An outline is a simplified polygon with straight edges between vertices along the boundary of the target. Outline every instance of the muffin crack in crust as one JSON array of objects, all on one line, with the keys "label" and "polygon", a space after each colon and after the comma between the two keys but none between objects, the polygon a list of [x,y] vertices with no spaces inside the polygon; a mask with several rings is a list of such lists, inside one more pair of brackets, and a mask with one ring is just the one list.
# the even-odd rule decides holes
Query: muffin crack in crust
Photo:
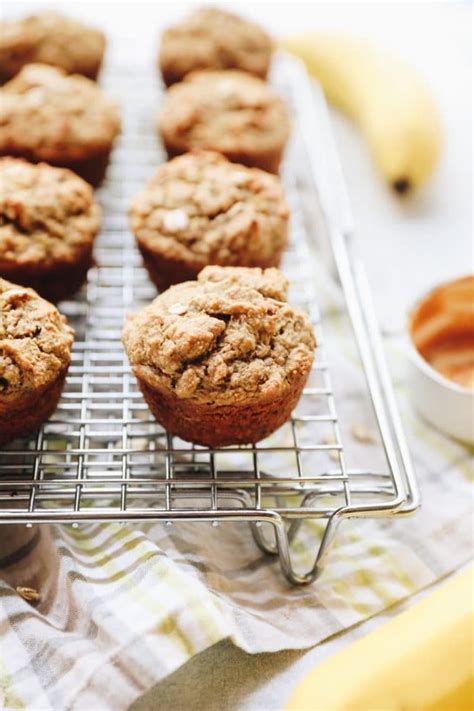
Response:
[{"label": "muffin crack in crust", "polygon": [[0,152],[21,155],[36,160],[71,162],[109,149],[112,141],[120,129],[120,119],[117,105],[105,96],[93,81],[79,75],[68,75],[61,69],[41,64],[28,64],[0,90]]},{"label": "muffin crack in crust", "polygon": [[159,168],[144,190],[134,200],[129,211],[131,227],[141,244],[151,250],[159,249],[162,254],[204,264],[210,261],[223,264],[253,265],[256,260],[271,260],[277,251],[281,251],[286,241],[288,209],[280,182],[276,177],[257,169],[251,169],[231,163],[217,153],[203,151],[184,155]]},{"label": "muffin crack in crust", "polygon": [[0,395],[3,400],[17,396],[19,392],[45,388],[52,383],[66,371],[70,361],[70,352],[73,339],[73,331],[67,324],[66,320],[53,305],[41,298],[31,289],[20,287],[0,278]]},{"label": "muffin crack in crust", "polygon": [[195,282],[187,282],[173,287],[158,297],[152,304],[130,318],[124,332],[124,341],[135,374],[151,386],[163,386],[174,391],[179,398],[192,398],[198,402],[228,404],[273,398],[287,388],[295,377],[307,372],[313,358],[315,343],[312,327],[306,316],[293,308],[286,301],[287,281],[278,270],[206,267]]},{"label": "muffin crack in crust", "polygon": [[68,170],[53,168],[45,164],[33,165],[19,159],[5,158],[0,160],[0,263],[15,260],[16,264],[41,264],[42,269],[56,260],[70,260],[87,245],[91,245],[100,225],[100,209],[94,198],[92,189],[87,183]]}]

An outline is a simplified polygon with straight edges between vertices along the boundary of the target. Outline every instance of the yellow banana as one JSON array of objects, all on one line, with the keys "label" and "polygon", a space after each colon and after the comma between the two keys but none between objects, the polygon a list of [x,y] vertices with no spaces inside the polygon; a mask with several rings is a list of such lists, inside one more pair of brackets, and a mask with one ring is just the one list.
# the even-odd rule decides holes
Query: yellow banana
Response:
[{"label": "yellow banana", "polygon": [[319,81],[329,101],[351,117],[360,127],[369,145],[375,160],[389,184],[399,193],[403,193],[423,184],[434,170],[440,153],[441,131],[438,112],[428,89],[423,81],[410,66],[392,57],[375,45],[365,40],[345,34],[325,32],[311,32],[283,39],[281,46],[302,58],[310,71]]},{"label": "yellow banana", "polygon": [[474,568],[471,567],[429,594],[417,604],[324,662],[305,678],[293,693],[286,711],[471,711],[474,707]]}]

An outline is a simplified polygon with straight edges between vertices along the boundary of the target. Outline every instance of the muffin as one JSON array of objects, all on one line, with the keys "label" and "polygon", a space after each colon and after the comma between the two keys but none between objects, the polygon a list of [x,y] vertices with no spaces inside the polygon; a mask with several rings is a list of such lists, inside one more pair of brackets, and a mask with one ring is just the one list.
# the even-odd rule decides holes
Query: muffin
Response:
[{"label": "muffin", "polygon": [[20,71],[25,64],[37,62],[57,66],[69,73],[79,73],[92,79],[96,78],[101,66],[105,47],[105,37],[102,32],[71,18],[66,17],[56,12],[46,11],[20,19],[6,20],[0,23],[0,83],[7,81]]},{"label": "muffin", "polygon": [[172,284],[195,278],[206,265],[265,267],[278,266],[287,238],[289,213],[282,186],[278,177],[257,169],[231,163],[225,157],[213,152],[198,151],[180,156],[159,168],[141,193],[135,198],[129,210],[130,226],[136,238],[150,276],[161,291]]},{"label": "muffin", "polygon": [[129,318],[123,333],[123,342],[143,395],[156,419],[172,434],[201,445],[219,447],[235,444],[255,443],[270,434],[287,420],[298,400],[308,376],[314,356],[315,340],[312,327],[306,316],[289,305],[286,300],[288,282],[277,269],[208,266],[200,273],[197,280],[176,285],[160,295],[148,306]]},{"label": "muffin", "polygon": [[93,242],[100,225],[100,209],[94,198],[91,186],[69,170],[52,167],[44,163],[32,164],[20,159],[7,157],[0,159],[0,276],[20,284],[34,288],[43,297],[53,301],[58,301],[74,293],[82,284],[92,263]]},{"label": "muffin", "polygon": [[0,278],[0,446],[19,436],[25,436],[35,431],[55,410],[62,391],[66,374],[70,363],[73,334],[65,319],[54,306],[43,299],[33,290],[16,285]]},{"label": "muffin", "polygon": [[63,70],[42,64],[30,64],[23,68],[15,78],[5,84],[0,90],[0,155],[11,155],[24,158],[33,162],[43,161],[73,170],[95,186],[101,181],[105,172],[113,142],[120,128],[119,112],[116,104],[107,98],[93,81],[78,75],[67,75]]},{"label": "muffin", "polygon": [[161,38],[159,57],[159,64],[164,82],[168,86],[183,79],[185,75],[196,69],[239,69],[263,78],[267,76],[272,54],[272,41],[268,34],[257,25],[222,9],[209,7],[196,10],[182,22],[165,30]]},{"label": "muffin", "polygon": [[290,124],[288,112],[283,102],[264,81],[238,70],[203,70],[188,74],[184,81],[174,85],[166,91],[158,125],[169,158],[197,148],[219,151],[232,161],[272,172],[277,174],[289,133]]}]

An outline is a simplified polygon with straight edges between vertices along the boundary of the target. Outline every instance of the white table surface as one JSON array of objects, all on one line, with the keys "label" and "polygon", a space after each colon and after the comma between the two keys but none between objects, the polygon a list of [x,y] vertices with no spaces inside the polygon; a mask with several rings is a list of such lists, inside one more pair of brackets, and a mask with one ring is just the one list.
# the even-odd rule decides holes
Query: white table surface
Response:
[{"label": "white table surface", "polygon": [[[470,2],[374,2],[220,2],[237,11],[254,18],[276,35],[316,27],[344,29],[367,35],[413,63],[429,83],[440,108],[444,126],[445,144],[439,168],[430,183],[419,193],[402,200],[390,194],[372,165],[365,146],[355,128],[344,117],[334,114],[335,131],[355,217],[359,250],[364,259],[373,291],[380,320],[385,329],[397,329],[402,325],[407,307],[423,291],[439,281],[473,270],[472,220],[472,7]],[[207,711],[266,711],[282,709],[293,687],[306,671],[327,656],[380,623],[399,610],[400,606],[306,652],[286,652],[270,655],[246,655],[226,641],[199,655],[163,682],[133,706],[134,711],[182,711],[197,708]],[[104,26],[112,45],[132,46],[136,63],[153,56],[160,29],[181,16],[194,3],[170,2],[84,2],[72,1],[48,4]],[[21,14],[46,3],[3,0],[4,15]],[[127,43],[138,36],[140,41]]]}]

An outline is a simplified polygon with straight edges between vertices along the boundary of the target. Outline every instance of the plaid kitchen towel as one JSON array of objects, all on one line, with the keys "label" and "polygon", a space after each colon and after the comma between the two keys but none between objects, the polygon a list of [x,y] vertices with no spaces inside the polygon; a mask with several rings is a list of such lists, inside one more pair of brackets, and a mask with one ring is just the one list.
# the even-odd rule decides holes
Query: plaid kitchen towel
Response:
[{"label": "plaid kitchen towel", "polygon": [[[423,508],[411,518],[343,521],[323,573],[314,585],[292,589],[280,573],[277,561],[262,555],[255,545],[247,525],[176,524],[169,526],[160,523],[59,526],[30,529],[12,526],[0,528],[0,709],[120,710],[196,654],[226,637],[245,651],[253,653],[306,648],[373,615],[456,569],[472,556],[472,452],[428,427],[414,414],[407,398],[401,342],[393,338],[388,345],[402,413],[423,495]],[[337,388],[341,420],[348,423],[344,435],[352,462],[363,456],[363,448],[376,446],[351,439],[350,422],[371,426],[363,391],[353,341],[335,304],[326,318],[326,337],[330,360],[338,374]],[[298,564],[311,566],[324,523],[315,521],[304,526],[294,551]]]}]

